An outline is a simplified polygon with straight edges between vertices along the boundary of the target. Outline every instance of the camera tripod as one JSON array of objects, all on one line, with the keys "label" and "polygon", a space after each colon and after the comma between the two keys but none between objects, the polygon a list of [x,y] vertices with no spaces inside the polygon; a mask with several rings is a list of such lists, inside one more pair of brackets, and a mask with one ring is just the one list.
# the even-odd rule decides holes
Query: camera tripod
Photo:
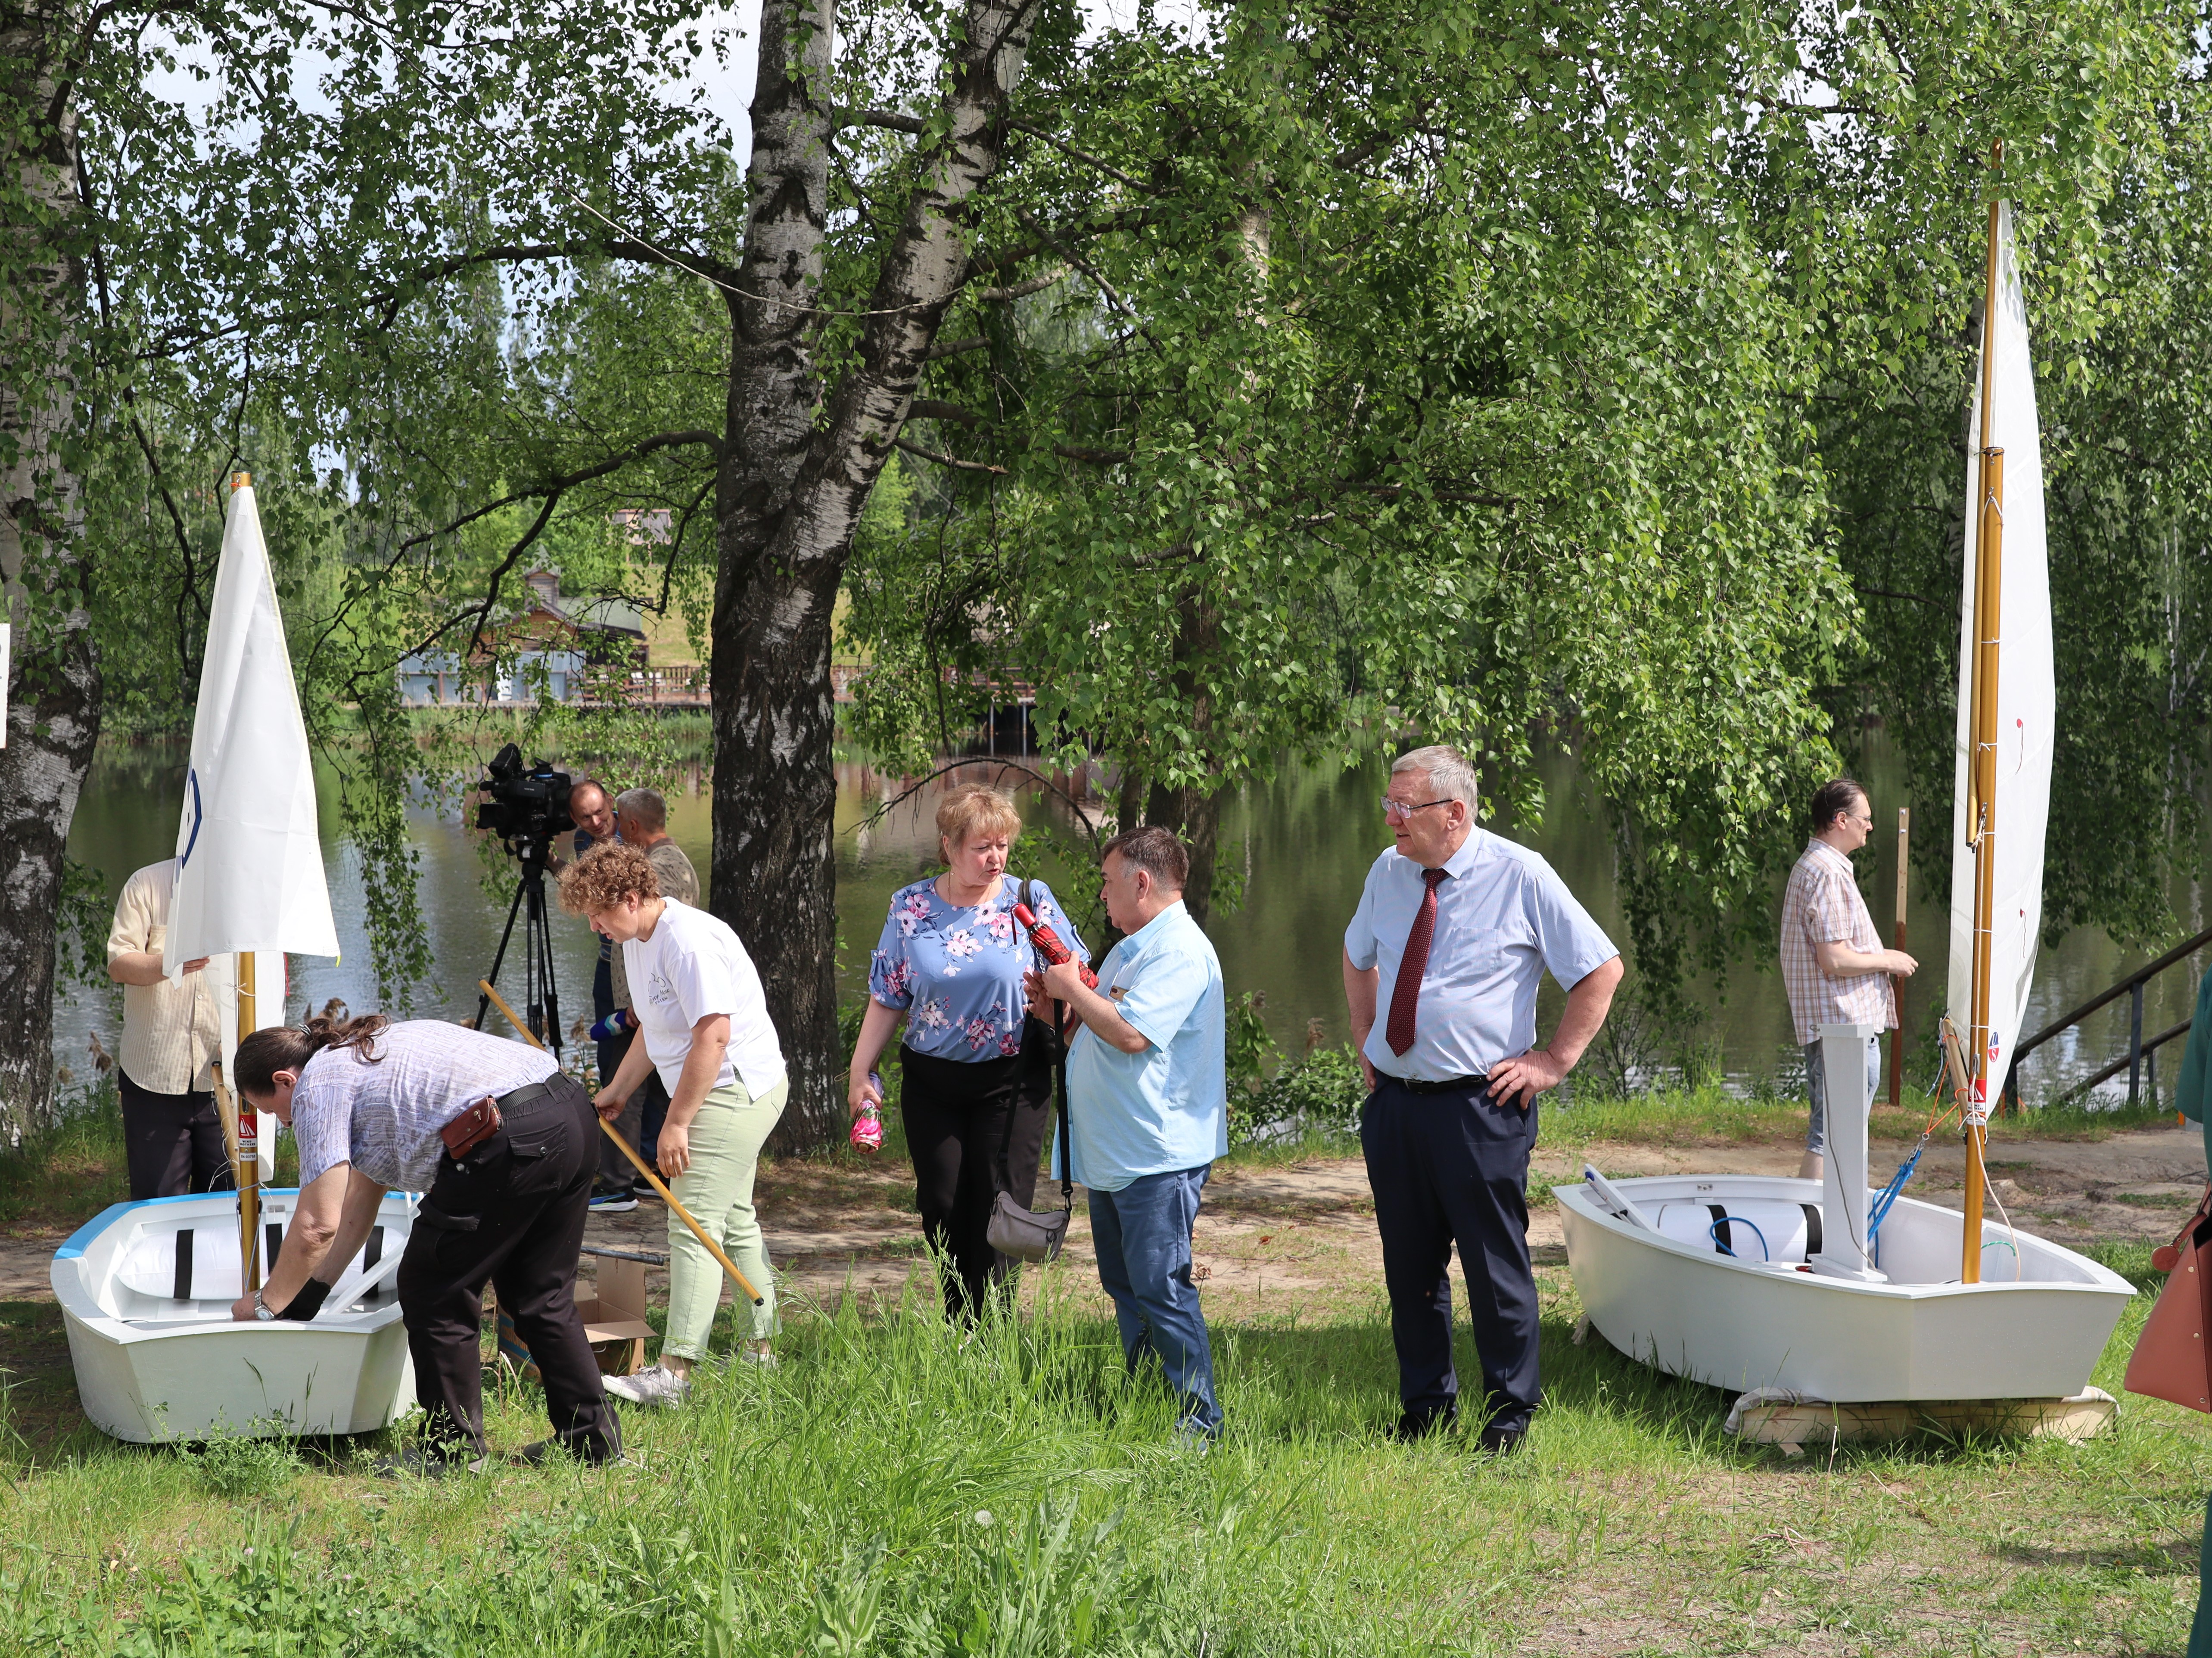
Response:
[{"label": "camera tripod", "polygon": [[[499,945],[485,985],[495,985],[520,914],[523,918],[525,990],[521,1005],[531,1032],[559,1059],[562,1041],[557,1002],[552,947],[544,890],[546,848],[534,842],[525,842],[520,849],[523,865]],[[491,999],[488,993],[480,995],[475,1028],[483,1029]]]}]

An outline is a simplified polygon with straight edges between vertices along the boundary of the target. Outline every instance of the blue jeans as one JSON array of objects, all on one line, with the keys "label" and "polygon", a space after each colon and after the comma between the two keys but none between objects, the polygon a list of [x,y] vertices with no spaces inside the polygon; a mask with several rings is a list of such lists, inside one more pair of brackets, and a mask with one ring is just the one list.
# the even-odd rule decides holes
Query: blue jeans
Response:
[{"label": "blue jeans", "polygon": [[[1818,1038],[1804,1045],[1810,1109],[1806,1149],[1809,1152],[1824,1155],[1826,1138],[1826,1078],[1822,1041]],[[1870,1104],[1880,1089],[1883,1072],[1880,1037],[1865,1039],[1866,1093],[1862,1105]]]},{"label": "blue jeans", "polygon": [[1148,1354],[1158,1358],[1169,1384],[1182,1406],[1182,1424],[1211,1436],[1218,1432],[1223,1418],[1215,1394],[1209,1339],[1192,1276],[1192,1234],[1211,1165],[1139,1177],[1118,1192],[1090,1191],[1087,1195],[1101,1284],[1113,1300],[1125,1357],[1133,1372]]}]

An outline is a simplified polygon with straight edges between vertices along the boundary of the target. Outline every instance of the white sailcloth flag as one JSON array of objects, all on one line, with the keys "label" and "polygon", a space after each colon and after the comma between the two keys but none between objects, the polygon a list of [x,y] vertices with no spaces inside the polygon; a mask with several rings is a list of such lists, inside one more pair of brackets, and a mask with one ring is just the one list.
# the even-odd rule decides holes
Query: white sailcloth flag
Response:
[{"label": "white sailcloth flag", "polygon": [[[283,951],[335,957],[339,950],[322,859],[311,759],[253,491],[249,483],[234,489],[214,590],[177,848],[179,867],[164,951],[164,970],[173,978],[185,961],[205,957],[222,1014],[226,1069],[240,1036],[234,952],[255,951],[256,994],[252,1029],[281,1022],[283,1011]],[[265,1178],[273,1153],[273,1134],[259,1136]]]},{"label": "white sailcloth flag", "polygon": [[[2026,1014],[2036,961],[2055,724],[2055,685],[2039,437],[2028,331],[2008,203],[1999,205],[1996,305],[1983,331],[1982,351],[1990,355],[1990,446],[2003,450],[1995,799],[1990,803],[1995,832],[1989,1055],[1991,1092],[2002,1086]],[[1978,368],[1970,427],[1954,777],[1954,864],[1947,1004],[1962,1035],[1971,1028],[1976,858],[1968,817],[1974,595],[1980,498],[1983,375]]]}]

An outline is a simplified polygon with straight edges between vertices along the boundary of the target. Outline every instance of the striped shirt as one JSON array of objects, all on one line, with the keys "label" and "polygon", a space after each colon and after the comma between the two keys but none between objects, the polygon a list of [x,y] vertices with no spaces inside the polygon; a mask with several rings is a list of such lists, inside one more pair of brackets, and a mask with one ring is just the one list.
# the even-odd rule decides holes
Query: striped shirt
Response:
[{"label": "striped shirt", "polygon": [[[213,1064],[221,1055],[221,1015],[206,973],[201,970],[144,985],[125,985],[123,1034],[117,1059],[121,1070],[137,1086],[151,1093],[175,1095],[211,1088]],[[121,955],[136,952],[162,954],[176,882],[177,863],[173,858],[137,870],[126,881],[115,909],[106,954],[111,965]]]},{"label": "striped shirt", "polygon": [[391,1190],[428,1191],[444,1148],[438,1132],[474,1102],[550,1078],[558,1068],[551,1055],[526,1044],[438,1021],[407,1021],[386,1027],[368,1044],[373,1063],[356,1048],[321,1049],[306,1061],[293,1095],[291,1114],[303,1188],[333,1167],[348,1163]]},{"label": "striped shirt", "polygon": [[1808,1043],[1819,1039],[1823,1023],[1862,1023],[1885,1029],[1893,1026],[1893,992],[1889,976],[1881,972],[1832,978],[1820,969],[1815,948],[1819,943],[1837,943],[1869,954],[1884,950],[1860,890],[1849,856],[1818,838],[1811,840],[1789,878],[1784,898],[1779,943],[1784,981],[1799,1042]]}]

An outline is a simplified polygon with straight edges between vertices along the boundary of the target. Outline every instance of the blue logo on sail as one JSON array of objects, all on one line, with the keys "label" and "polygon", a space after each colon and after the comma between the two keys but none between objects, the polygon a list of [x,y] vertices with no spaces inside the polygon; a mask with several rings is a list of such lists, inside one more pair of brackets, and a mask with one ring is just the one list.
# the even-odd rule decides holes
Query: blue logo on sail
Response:
[{"label": "blue logo on sail", "polygon": [[179,856],[179,872],[187,865],[204,817],[201,793],[195,768],[188,768],[186,782],[189,805],[191,815],[190,829],[184,851]]}]

